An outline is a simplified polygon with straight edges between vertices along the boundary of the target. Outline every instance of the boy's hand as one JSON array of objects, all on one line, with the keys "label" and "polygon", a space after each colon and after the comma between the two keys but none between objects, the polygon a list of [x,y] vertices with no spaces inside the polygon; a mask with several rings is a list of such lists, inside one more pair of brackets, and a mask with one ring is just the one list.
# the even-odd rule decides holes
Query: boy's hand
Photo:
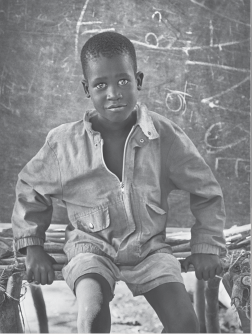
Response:
[{"label": "boy's hand", "polygon": [[40,284],[44,285],[47,284],[51,284],[54,280],[55,276],[52,264],[56,263],[56,261],[44,251],[43,247],[41,246],[33,245],[35,246],[28,246],[27,248],[26,265],[27,281],[30,282],[34,281],[36,284]]},{"label": "boy's hand", "polygon": [[212,254],[198,253],[194,253],[188,257],[183,261],[182,266],[185,270],[186,273],[190,264],[194,266],[196,278],[200,280],[203,279],[206,281],[211,278],[215,278],[215,275],[220,275],[222,271],[222,268],[220,260],[218,255]]}]

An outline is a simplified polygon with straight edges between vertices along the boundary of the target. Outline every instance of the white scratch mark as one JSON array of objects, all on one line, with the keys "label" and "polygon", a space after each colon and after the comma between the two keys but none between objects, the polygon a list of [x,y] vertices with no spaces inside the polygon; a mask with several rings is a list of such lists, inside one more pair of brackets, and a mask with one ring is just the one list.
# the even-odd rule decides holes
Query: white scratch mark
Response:
[{"label": "white scratch mark", "polygon": [[80,26],[81,25],[89,25],[96,24],[100,24],[103,22],[101,21],[90,21],[88,22],[81,22]]},{"label": "white scratch mark", "polygon": [[250,39],[244,39],[246,40],[236,41],[222,43],[214,44],[210,46],[196,46],[190,47],[189,51],[192,50],[197,50],[213,48],[219,48],[221,51],[223,46],[228,46],[233,45],[240,44],[244,42],[250,42]]},{"label": "white scratch mark", "polygon": [[159,47],[156,45],[149,44],[142,42],[134,40],[131,40],[132,43],[139,45],[144,46],[148,48],[160,50],[168,50],[168,48],[166,47]]},{"label": "white scratch mark", "polygon": [[214,14],[229,20],[236,23],[244,25],[250,27],[250,24],[248,24],[244,22],[239,21],[232,18],[228,17],[224,15],[219,12],[214,11],[209,8],[203,4],[198,2],[199,1],[193,0],[191,0],[191,2],[213,13],[214,13]]},{"label": "white scratch mark", "polygon": [[213,27],[212,20],[210,20],[210,28],[209,26],[210,30],[210,45],[212,48],[213,44]]},{"label": "white scratch mark", "polygon": [[213,102],[209,102],[209,104],[208,104],[210,108],[218,108],[219,111],[222,110],[230,112],[234,112],[234,113],[246,116],[249,116],[250,115],[250,111],[246,111],[248,112],[242,110],[229,108],[230,107],[224,107],[218,104],[216,104]]},{"label": "white scratch mark", "polygon": [[212,48],[218,48],[221,50],[223,46],[227,46],[231,45],[240,44],[244,42],[250,41],[250,39],[244,39],[246,40],[228,42],[224,43],[213,44],[212,46],[191,46],[187,43],[191,41],[186,41],[187,46],[181,47],[171,47],[171,43],[164,47],[161,47],[157,45],[148,44],[140,41],[132,40],[131,41],[132,43],[143,46],[149,48],[157,50],[170,51],[182,51],[188,54],[188,51],[195,50],[202,50]]},{"label": "white scratch mark", "polygon": [[231,67],[229,66],[217,64],[204,62],[196,61],[192,61],[188,60],[184,63],[187,65],[196,65],[207,66],[221,68],[225,70],[229,70],[241,72],[245,73],[249,73],[250,71],[247,69]]},{"label": "white scratch mark", "polygon": [[80,15],[76,25],[76,29],[75,42],[75,60],[77,63],[78,55],[78,42],[80,26],[82,25],[82,21],[88,4],[89,2],[89,0],[86,0],[86,1],[83,7]]},{"label": "white scratch mark", "polygon": [[211,97],[202,99],[201,102],[204,103],[208,103],[210,107],[211,107],[209,102],[213,99],[217,97],[221,96],[229,92],[230,91],[231,91],[240,86],[247,81],[251,80],[250,79],[249,75],[248,77],[247,77],[243,80],[237,84],[235,85],[234,85],[226,90]]},{"label": "white scratch mark", "polygon": [[95,29],[87,30],[81,33],[83,34],[80,35],[83,35],[91,33],[100,33],[106,31],[115,31],[115,28],[110,28],[106,29]]}]

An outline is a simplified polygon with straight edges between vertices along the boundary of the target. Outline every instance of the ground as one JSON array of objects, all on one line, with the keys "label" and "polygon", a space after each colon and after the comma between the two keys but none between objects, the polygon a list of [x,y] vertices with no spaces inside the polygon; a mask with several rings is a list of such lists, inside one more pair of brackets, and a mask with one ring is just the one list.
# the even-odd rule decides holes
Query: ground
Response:
[{"label": "ground", "polygon": [[[110,333],[161,333],[162,326],[158,318],[151,307],[150,307],[143,296],[133,298],[131,293],[124,283],[120,282],[116,285],[115,296],[111,304],[112,328]],[[77,304],[74,296],[64,281],[58,281],[49,286],[43,286],[42,288],[47,309],[50,333],[76,333]],[[29,287],[21,303],[22,312],[25,324],[25,333],[38,333],[38,324],[36,314],[30,292]],[[221,331],[227,333],[237,333],[242,332],[239,326],[239,322],[237,314],[233,308],[220,307],[220,319]],[[193,288],[193,284],[192,275],[184,277],[187,290],[191,295]],[[228,307],[229,301],[223,301]]]}]

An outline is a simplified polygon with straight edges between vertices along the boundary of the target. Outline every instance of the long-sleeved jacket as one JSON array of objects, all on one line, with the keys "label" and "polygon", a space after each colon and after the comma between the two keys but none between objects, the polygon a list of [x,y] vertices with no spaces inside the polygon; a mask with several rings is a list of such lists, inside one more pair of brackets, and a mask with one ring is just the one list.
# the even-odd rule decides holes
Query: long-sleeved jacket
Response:
[{"label": "long-sleeved jacket", "polygon": [[103,157],[103,141],[99,132],[95,132],[89,119],[94,116],[96,110],[86,111],[83,120],[62,125],[49,132],[45,144],[33,159],[20,172],[16,190],[16,199],[12,219],[15,242],[18,249],[31,245],[43,245],[45,240],[45,232],[50,225],[52,213],[52,197],[62,200],[66,206],[70,223],[66,230],[66,242],[64,250],[69,259],[81,252],[92,252],[110,257],[115,263],[132,265],[138,263],[149,254],[169,246],[165,241],[165,230],[168,225],[168,196],[173,189],[181,189],[189,192],[191,210],[196,219],[191,231],[191,243],[192,253],[205,253],[220,254],[221,249],[225,249],[225,240],[223,234],[225,219],[225,212],[222,192],[210,169],[186,134],[175,124],[166,118],[148,110],[145,106],[137,104],[137,121],[127,138],[124,151],[122,183],[106,166]]}]

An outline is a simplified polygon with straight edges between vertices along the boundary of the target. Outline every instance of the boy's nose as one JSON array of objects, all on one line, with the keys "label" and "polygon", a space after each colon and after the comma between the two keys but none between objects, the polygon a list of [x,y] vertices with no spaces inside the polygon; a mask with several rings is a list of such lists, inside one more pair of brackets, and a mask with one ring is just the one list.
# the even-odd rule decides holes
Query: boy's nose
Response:
[{"label": "boy's nose", "polygon": [[120,91],[117,90],[119,89],[114,88],[110,88],[107,92],[107,99],[110,100],[117,100],[123,97],[122,96],[122,95]]}]

